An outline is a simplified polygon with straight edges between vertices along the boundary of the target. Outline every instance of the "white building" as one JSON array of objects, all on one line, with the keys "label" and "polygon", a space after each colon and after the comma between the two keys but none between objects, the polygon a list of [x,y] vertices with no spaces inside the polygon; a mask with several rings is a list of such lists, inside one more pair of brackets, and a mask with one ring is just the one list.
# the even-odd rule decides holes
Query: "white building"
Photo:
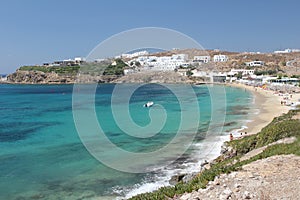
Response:
[{"label": "white building", "polygon": [[183,54],[177,54],[170,56],[158,57],[156,58],[156,62],[154,61],[153,60],[150,64],[150,66],[154,67],[151,69],[155,70],[162,71],[173,71],[177,68],[181,66],[183,66],[183,67],[188,65],[190,64],[186,63],[187,57],[187,55]]},{"label": "white building", "polygon": [[280,79],[277,77],[264,77],[262,82],[265,83],[272,83],[273,85],[277,85],[275,84],[279,85],[286,84],[297,85],[299,83],[299,79],[295,78],[292,78],[284,77]]},{"label": "white building", "polygon": [[3,82],[7,81],[7,75],[4,75],[0,74],[0,81]]},{"label": "white building", "polygon": [[300,49],[292,49],[292,52],[300,52]]},{"label": "white building", "polygon": [[205,78],[211,82],[224,82],[226,79],[227,74],[226,73],[210,71],[211,72],[205,71],[199,71],[195,69],[195,70],[192,71],[193,75],[191,76],[196,77],[200,77]]},{"label": "white building", "polygon": [[75,63],[81,63],[86,61],[86,59],[81,57],[75,57],[75,60],[74,58]]},{"label": "white building", "polygon": [[193,62],[205,63],[209,63],[211,58],[210,56],[194,56]]},{"label": "white building", "polygon": [[186,62],[187,58],[188,58],[186,54],[175,54],[171,56],[164,56],[160,57],[154,56],[142,56],[128,62],[136,61],[140,63],[142,67],[148,67],[146,68],[150,70],[161,71],[172,71],[181,66],[185,67],[189,65],[190,64]]},{"label": "white building", "polygon": [[284,53],[291,53],[292,52],[291,49],[284,49],[286,50],[281,50],[275,51],[273,52],[277,54]]},{"label": "white building", "polygon": [[173,59],[182,60],[186,61],[188,59],[188,55],[186,54],[175,54],[170,57]]},{"label": "white building", "polygon": [[245,66],[258,67],[264,66],[264,62],[262,61],[250,61],[252,62],[248,62],[244,63],[247,65]]},{"label": "white building", "polygon": [[277,54],[284,53],[289,53],[300,52],[300,49],[284,49],[286,50],[281,50],[275,51],[273,52]]},{"label": "white building", "polygon": [[121,57],[124,58],[132,58],[140,56],[148,55],[149,53],[146,51],[139,51],[134,53],[128,54],[122,54]]},{"label": "white building", "polygon": [[183,76],[187,76],[187,71],[188,73],[189,69],[183,68],[182,69],[178,69],[177,72],[178,73]]},{"label": "white building", "polygon": [[227,62],[228,60],[228,56],[224,55],[214,55],[213,60],[215,62]]},{"label": "white building", "polygon": [[231,69],[230,73],[229,71],[228,74],[229,76],[233,76],[240,73],[244,76],[247,75],[251,75],[249,76],[254,75],[254,72],[255,70],[238,69]]},{"label": "white building", "polygon": [[124,69],[123,73],[124,71],[124,75],[132,74],[136,72],[135,71],[134,69],[133,69],[128,68]]}]

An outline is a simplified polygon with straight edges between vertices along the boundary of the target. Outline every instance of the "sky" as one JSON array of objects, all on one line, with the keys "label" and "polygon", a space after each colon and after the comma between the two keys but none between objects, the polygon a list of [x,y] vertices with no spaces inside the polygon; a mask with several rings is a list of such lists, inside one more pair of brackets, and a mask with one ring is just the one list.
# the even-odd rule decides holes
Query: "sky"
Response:
[{"label": "sky", "polygon": [[102,41],[117,33],[135,28],[148,27],[159,27],[173,29],[192,37],[206,49],[218,49],[232,51],[253,51],[268,52],[288,48],[300,48],[300,14],[299,10],[300,0],[253,0],[249,1],[235,0],[133,0],[0,0],[0,60],[0,73],[12,73],[19,67],[23,65],[31,65],[77,57],[84,57]]}]

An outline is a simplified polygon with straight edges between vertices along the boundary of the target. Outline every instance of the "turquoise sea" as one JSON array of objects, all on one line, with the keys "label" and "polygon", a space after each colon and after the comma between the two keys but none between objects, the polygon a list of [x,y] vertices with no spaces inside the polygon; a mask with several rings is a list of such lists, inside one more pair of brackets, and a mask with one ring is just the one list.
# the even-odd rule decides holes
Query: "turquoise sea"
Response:
[{"label": "turquoise sea", "polygon": [[[86,149],[82,143],[76,129],[72,109],[72,99],[73,85],[0,85],[0,199],[112,199],[126,197],[142,192],[153,190],[160,186],[167,184],[173,174],[196,170],[203,159],[209,159],[219,153],[219,147],[221,142],[228,138],[228,133],[245,125],[252,111],[252,95],[244,90],[236,88],[219,86],[192,86],[197,98],[200,114],[200,119],[197,129],[197,134],[189,150],[172,164],[148,173],[130,173],[117,171],[106,166],[94,158]],[[149,115],[150,110],[160,109],[164,108],[167,115],[166,122],[157,135],[149,139],[131,137],[124,133],[115,121],[111,108],[111,97],[115,84],[102,84],[97,87],[95,98],[95,110],[98,121],[106,135],[116,146],[131,152],[150,152],[167,145],[174,136],[179,127],[181,110],[180,103],[172,91],[160,84],[147,84],[137,89],[130,98],[128,109],[133,121],[140,126],[145,126],[151,122]],[[206,134],[212,119],[212,112],[217,116],[224,114],[225,122],[221,121],[213,124],[210,135]],[[226,100],[226,105],[212,106],[211,95],[214,91],[214,98]],[[155,102],[153,108],[144,108],[143,104],[150,100]],[[118,157],[108,150],[104,153],[114,159]],[[118,97],[117,106],[128,103]],[[122,164],[129,165],[131,161],[122,159]],[[218,91],[225,90],[226,94],[218,96]],[[179,90],[184,90],[184,86],[176,85]],[[184,103],[188,104],[189,99],[185,98]],[[153,168],[159,163],[151,163]],[[186,107],[187,110],[193,110],[193,108]],[[224,109],[227,113],[219,113]],[[123,89],[125,95],[126,85]]]}]

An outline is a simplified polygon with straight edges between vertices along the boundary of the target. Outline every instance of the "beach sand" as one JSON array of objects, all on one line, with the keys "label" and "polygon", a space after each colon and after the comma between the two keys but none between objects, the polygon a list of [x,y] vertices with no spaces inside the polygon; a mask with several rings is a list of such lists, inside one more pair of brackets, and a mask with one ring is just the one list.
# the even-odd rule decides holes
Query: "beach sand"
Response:
[{"label": "beach sand", "polygon": [[[231,83],[233,84],[229,84],[229,86],[237,87],[245,89],[249,91],[251,91],[254,96],[254,109],[260,110],[259,111],[259,113],[254,115],[251,120],[252,121],[248,123],[245,125],[249,128],[244,129],[243,132],[247,132],[247,135],[253,134],[257,134],[260,130],[272,121],[274,117],[277,117],[289,111],[291,107],[289,106],[281,105],[281,101],[283,100],[283,97],[276,94],[274,94],[274,91],[266,90],[256,87],[244,85],[245,84]],[[296,103],[300,97],[300,94],[292,94],[292,99],[291,97],[290,101]]]}]

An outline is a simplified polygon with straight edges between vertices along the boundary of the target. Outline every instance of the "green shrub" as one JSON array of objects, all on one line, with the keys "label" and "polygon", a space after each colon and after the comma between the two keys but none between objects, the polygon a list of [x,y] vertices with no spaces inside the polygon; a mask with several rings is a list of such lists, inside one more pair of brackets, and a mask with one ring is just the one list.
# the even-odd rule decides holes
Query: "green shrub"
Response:
[{"label": "green shrub", "polygon": [[53,67],[45,66],[23,66],[18,69],[21,71],[36,71],[40,72],[49,73],[53,72],[59,74],[70,75],[74,75],[78,73],[80,66],[51,66]]},{"label": "green shrub", "polygon": [[111,64],[104,70],[103,75],[124,75],[124,70],[127,65],[127,64],[122,61],[121,59],[116,59],[118,60],[114,60],[116,61],[116,65],[111,65]]}]

